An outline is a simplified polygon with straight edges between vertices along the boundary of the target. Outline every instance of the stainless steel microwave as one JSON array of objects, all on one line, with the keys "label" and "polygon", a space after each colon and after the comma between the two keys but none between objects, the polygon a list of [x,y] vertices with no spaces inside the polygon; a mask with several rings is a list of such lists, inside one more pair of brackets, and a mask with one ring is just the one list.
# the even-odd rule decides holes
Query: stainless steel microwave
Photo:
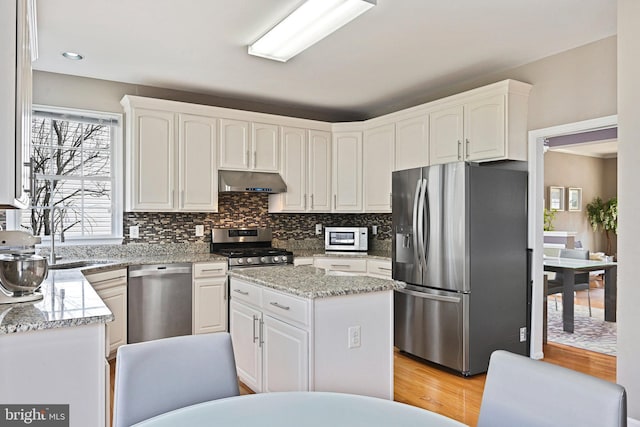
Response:
[{"label": "stainless steel microwave", "polygon": [[368,227],[325,227],[325,251],[351,251],[366,252],[368,249]]}]

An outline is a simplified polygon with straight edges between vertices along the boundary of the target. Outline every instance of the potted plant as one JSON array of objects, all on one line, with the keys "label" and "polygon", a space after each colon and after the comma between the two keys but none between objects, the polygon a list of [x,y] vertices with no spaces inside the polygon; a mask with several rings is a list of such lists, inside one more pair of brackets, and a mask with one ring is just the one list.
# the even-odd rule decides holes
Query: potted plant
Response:
[{"label": "potted plant", "polygon": [[552,223],[555,218],[556,213],[558,212],[557,209],[551,209],[549,210],[545,208],[544,211],[544,231],[553,231],[554,229],[553,225]]},{"label": "potted plant", "polygon": [[605,202],[599,197],[596,197],[593,201],[586,206],[588,219],[594,231],[597,232],[599,227],[601,227],[605,234],[607,241],[607,254],[611,254],[611,237],[609,233],[611,231],[617,235],[617,198],[615,197]]}]

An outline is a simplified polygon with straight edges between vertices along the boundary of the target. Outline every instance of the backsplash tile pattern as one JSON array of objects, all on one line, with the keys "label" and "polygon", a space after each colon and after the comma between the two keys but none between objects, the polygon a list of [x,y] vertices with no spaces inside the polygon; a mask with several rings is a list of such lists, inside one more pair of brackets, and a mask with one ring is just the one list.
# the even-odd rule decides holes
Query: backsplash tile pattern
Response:
[{"label": "backsplash tile pattern", "polygon": [[6,229],[6,211],[4,210],[0,210],[0,230],[2,230]]},{"label": "backsplash tile pattern", "polygon": [[[376,241],[391,241],[391,214],[268,214],[268,195],[256,193],[245,194],[241,193],[220,193],[218,200],[218,213],[158,213],[124,212],[124,244],[135,243],[210,243],[210,230],[215,227],[271,227],[277,243],[282,243],[293,240],[299,241],[305,245],[323,247],[323,235],[315,236],[315,224],[320,222],[324,226],[378,226],[378,235],[372,237]],[[139,239],[130,239],[128,228],[133,225],[139,225]],[[195,225],[204,225],[205,237],[195,237]]]}]

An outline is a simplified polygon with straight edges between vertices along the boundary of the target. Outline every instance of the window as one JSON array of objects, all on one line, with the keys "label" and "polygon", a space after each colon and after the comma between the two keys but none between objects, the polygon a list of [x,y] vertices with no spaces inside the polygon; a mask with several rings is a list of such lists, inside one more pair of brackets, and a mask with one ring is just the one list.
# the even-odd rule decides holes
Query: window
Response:
[{"label": "window", "polygon": [[119,142],[121,118],[117,115],[74,110],[34,107],[32,123],[32,143],[30,149],[32,168],[32,209],[23,211],[18,215],[19,228],[27,230],[38,236],[50,236],[52,231],[57,235],[63,230],[66,239],[78,241],[119,239],[122,235],[121,175]]}]

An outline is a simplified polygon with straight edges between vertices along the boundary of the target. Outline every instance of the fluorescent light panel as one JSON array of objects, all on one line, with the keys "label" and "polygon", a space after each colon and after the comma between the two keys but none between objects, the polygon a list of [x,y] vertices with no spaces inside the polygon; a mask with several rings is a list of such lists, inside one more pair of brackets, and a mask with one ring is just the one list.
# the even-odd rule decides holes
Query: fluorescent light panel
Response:
[{"label": "fluorescent light panel", "polygon": [[308,0],[259,39],[247,48],[249,54],[283,62],[285,62],[291,58],[351,21],[375,5],[377,0]]}]

